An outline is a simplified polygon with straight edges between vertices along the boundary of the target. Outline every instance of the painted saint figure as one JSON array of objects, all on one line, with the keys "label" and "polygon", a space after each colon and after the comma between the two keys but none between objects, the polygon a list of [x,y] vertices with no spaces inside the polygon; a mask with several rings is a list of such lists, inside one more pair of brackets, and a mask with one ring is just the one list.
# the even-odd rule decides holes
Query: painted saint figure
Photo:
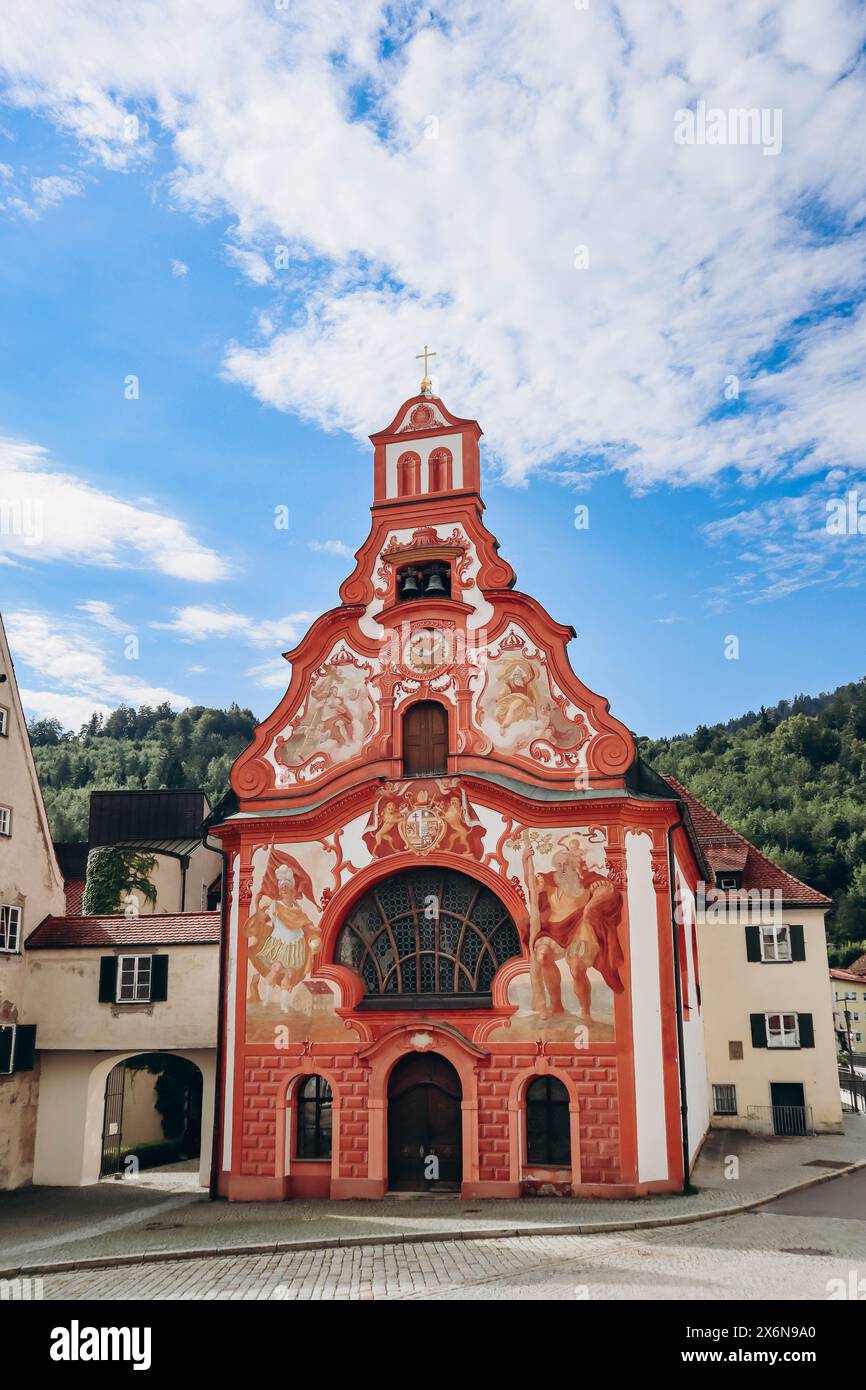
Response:
[{"label": "painted saint figure", "polygon": [[593,965],[616,994],[623,990],[620,968],[624,959],[617,932],[622,910],[622,893],[612,881],[587,865],[583,851],[562,844],[553,855],[552,871],[535,873],[533,850],[527,838],[523,853],[523,869],[529,887],[532,928],[530,941],[533,981],[533,1007],[545,1018],[565,1013],[561,992],[561,977],[557,962],[565,957],[582,1017],[591,1023],[591,985],[586,972]]},{"label": "painted saint figure", "polygon": [[257,973],[250,981],[250,999],[257,997],[267,1005],[277,994],[282,1012],[289,1012],[289,992],[308,974],[313,954],[320,946],[319,930],[298,904],[299,897],[294,870],[286,864],[279,864],[275,871],[276,895],[270,897],[266,890],[259,894],[255,911],[246,924],[250,958]]},{"label": "painted saint figure", "polygon": [[501,660],[498,674],[499,688],[495,703],[495,716],[502,735],[513,724],[532,719],[536,716],[538,704],[537,669],[524,655],[505,657]]}]

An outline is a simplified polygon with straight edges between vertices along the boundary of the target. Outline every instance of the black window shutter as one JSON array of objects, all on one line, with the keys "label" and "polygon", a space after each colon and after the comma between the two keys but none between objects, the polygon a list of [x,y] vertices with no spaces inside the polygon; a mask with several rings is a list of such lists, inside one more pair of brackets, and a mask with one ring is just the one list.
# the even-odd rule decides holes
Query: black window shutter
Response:
[{"label": "black window shutter", "polygon": [[118,960],[117,956],[102,956],[100,960],[99,985],[99,1003],[107,1002],[112,1003],[116,1002],[116,989]]},{"label": "black window shutter", "polygon": [[16,1072],[32,1071],[34,1064],[36,1025],[18,1025],[16,1031],[15,1045],[14,1068]]},{"label": "black window shutter", "polygon": [[805,953],[804,930],[803,925],[793,925],[789,928],[791,944],[791,955],[792,961],[804,961],[806,957]]},{"label": "black window shutter", "polygon": [[767,1032],[765,1015],[761,1013],[750,1014],[752,1046],[756,1048],[763,1048],[767,1047]]},{"label": "black window shutter", "polygon": [[12,1068],[12,1053],[14,1033],[14,1027],[10,1025],[0,1026],[0,1074],[8,1074]]},{"label": "black window shutter", "polygon": [[169,959],[167,952],[151,957],[151,1002],[161,1002],[167,1000],[168,963]]},{"label": "black window shutter", "polygon": [[761,961],[760,937],[760,929],[756,926],[745,926],[745,932],[747,959],[750,962],[757,962]]},{"label": "black window shutter", "polygon": [[811,1013],[798,1014],[799,1043],[801,1048],[814,1048],[814,1038],[813,1017]]}]

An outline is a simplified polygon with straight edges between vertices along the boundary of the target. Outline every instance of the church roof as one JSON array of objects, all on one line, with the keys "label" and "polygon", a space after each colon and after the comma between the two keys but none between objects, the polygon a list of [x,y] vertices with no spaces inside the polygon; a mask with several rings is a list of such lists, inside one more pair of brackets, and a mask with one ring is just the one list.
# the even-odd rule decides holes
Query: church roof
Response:
[{"label": "church roof", "polygon": [[828,906],[832,900],[822,893],[797,879],[777,865],[715,813],[675,778],[666,775],[665,780],[686,805],[700,846],[713,870],[717,872],[734,871],[742,873],[741,888],[745,890],[780,891],[784,903],[818,907]]},{"label": "church roof", "polygon": [[128,915],[107,915],[48,917],[31,933],[25,944],[27,949],[90,947],[138,947],[216,944],[220,938],[220,911],[179,913]]}]

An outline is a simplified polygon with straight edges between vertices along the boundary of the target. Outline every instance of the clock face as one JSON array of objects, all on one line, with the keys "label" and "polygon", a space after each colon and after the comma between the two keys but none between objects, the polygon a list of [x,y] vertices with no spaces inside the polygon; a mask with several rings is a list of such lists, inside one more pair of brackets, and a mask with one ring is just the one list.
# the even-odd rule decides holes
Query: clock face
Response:
[{"label": "clock face", "polygon": [[415,629],[405,642],[403,654],[405,665],[418,674],[426,674],[446,664],[449,659],[449,644],[447,636],[442,630],[434,628]]}]

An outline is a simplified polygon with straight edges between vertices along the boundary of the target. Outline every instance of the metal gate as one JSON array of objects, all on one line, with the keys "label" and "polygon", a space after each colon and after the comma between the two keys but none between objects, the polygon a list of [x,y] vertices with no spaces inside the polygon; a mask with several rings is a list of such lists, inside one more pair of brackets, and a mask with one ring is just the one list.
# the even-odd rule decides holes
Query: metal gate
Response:
[{"label": "metal gate", "polygon": [[101,1176],[111,1175],[120,1172],[122,1159],[122,1132],[124,1091],[126,1071],[125,1063],[121,1062],[113,1067],[107,1078],[106,1084],[102,1141]]}]

